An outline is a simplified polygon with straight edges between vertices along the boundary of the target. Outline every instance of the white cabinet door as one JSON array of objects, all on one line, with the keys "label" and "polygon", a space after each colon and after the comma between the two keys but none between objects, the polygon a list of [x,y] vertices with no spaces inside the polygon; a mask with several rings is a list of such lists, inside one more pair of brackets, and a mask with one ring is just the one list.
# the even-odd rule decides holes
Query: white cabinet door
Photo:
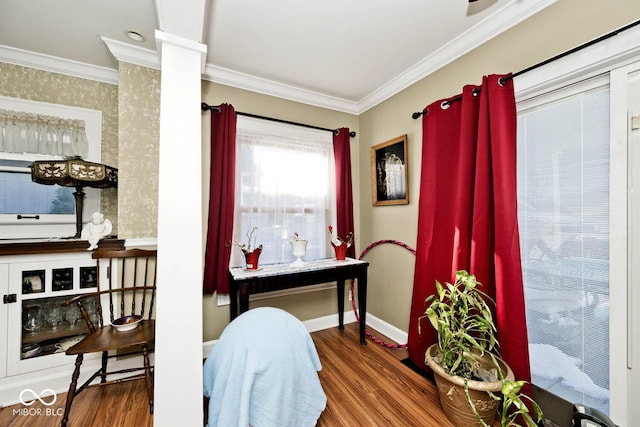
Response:
[{"label": "white cabinet door", "polygon": [[64,354],[64,347],[85,332],[83,320],[75,322],[68,320],[74,316],[78,317],[79,313],[67,313],[60,303],[74,295],[93,291],[98,288],[84,287],[87,283],[95,285],[95,261],[91,259],[90,254],[61,254],[56,256],[30,258],[24,262],[12,262],[9,266],[9,293],[16,295],[17,302],[8,304],[8,319],[6,331],[6,375],[15,375],[72,363],[74,359]]},{"label": "white cabinet door", "polygon": [[[7,330],[6,326],[8,323],[8,310],[9,304],[4,302],[4,298],[9,296],[9,269],[8,264],[0,264],[0,293],[3,297],[3,302],[0,306],[0,348],[7,349]],[[7,351],[0,351],[0,378],[5,378],[7,371]]]}]

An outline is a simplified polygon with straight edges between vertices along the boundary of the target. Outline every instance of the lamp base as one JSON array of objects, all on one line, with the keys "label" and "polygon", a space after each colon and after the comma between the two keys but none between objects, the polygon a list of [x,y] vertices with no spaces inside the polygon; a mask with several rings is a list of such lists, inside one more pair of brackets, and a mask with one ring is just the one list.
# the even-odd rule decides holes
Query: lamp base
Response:
[{"label": "lamp base", "polygon": [[75,200],[76,228],[76,234],[70,238],[75,238],[79,239],[81,235],[82,227],[83,203],[85,194],[82,186],[76,186],[76,191],[73,193]]}]

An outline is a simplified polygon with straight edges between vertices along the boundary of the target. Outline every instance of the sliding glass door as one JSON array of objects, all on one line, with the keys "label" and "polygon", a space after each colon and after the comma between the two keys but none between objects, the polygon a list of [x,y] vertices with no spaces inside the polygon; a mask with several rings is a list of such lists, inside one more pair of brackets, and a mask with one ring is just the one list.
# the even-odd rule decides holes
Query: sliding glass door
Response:
[{"label": "sliding glass door", "polygon": [[580,402],[609,414],[610,389],[609,376],[609,218],[610,214],[609,195],[610,162],[609,151],[609,86],[606,78],[597,78],[529,101],[518,113],[518,185],[519,217],[532,376],[534,384],[570,402]]},{"label": "sliding glass door", "polygon": [[581,403],[608,413],[619,426],[632,426],[640,419],[640,405],[633,404],[640,391],[640,63],[627,62],[591,76],[518,101],[518,200],[522,258],[533,384],[571,403]]}]

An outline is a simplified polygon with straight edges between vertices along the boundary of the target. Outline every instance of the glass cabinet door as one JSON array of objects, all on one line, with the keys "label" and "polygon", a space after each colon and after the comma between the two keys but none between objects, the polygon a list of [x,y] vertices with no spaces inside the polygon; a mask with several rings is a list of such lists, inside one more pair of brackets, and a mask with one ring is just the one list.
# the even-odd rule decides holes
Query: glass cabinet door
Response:
[{"label": "glass cabinet door", "polygon": [[[88,332],[85,321],[82,319],[79,308],[74,304],[65,306],[61,304],[73,296],[65,296],[22,300],[22,326],[20,356],[21,360],[53,354],[62,353],[71,346],[81,340],[83,335]],[[89,309],[89,314],[95,318],[97,311]]]},{"label": "glass cabinet door", "polygon": [[[76,295],[97,290],[96,270],[95,261],[91,259],[90,253],[85,254],[67,254],[54,260],[50,258],[34,259],[27,262],[17,262],[9,264],[9,294],[14,295],[15,302],[8,304],[6,367],[6,375],[13,375],[70,363],[70,358],[64,354],[67,349],[79,341],[88,331],[77,305],[62,306],[62,303]],[[90,314],[97,320],[97,310],[89,310]]]}]

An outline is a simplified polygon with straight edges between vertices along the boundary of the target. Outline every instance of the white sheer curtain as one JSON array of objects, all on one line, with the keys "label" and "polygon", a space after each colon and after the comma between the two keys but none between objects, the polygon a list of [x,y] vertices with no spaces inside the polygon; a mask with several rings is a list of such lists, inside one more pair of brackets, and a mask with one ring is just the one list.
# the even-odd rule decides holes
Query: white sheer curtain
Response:
[{"label": "white sheer curtain", "polygon": [[29,153],[60,156],[75,156],[86,157],[88,152],[88,142],[85,130],[85,124],[83,120],[67,119],[51,116],[15,111],[0,109],[0,152],[17,153]]},{"label": "white sheer curtain", "polygon": [[[255,227],[255,245],[263,244],[263,251],[260,257],[260,265],[293,261],[290,243],[294,233],[298,233],[299,238],[308,240],[306,260],[326,258],[329,254],[327,227],[331,224],[335,226],[335,166],[333,157],[332,134],[328,132],[247,117],[239,116],[237,124],[236,194],[235,203],[234,242],[248,243],[246,233]],[[243,266],[244,262],[240,250],[233,250],[231,266]]]}]

